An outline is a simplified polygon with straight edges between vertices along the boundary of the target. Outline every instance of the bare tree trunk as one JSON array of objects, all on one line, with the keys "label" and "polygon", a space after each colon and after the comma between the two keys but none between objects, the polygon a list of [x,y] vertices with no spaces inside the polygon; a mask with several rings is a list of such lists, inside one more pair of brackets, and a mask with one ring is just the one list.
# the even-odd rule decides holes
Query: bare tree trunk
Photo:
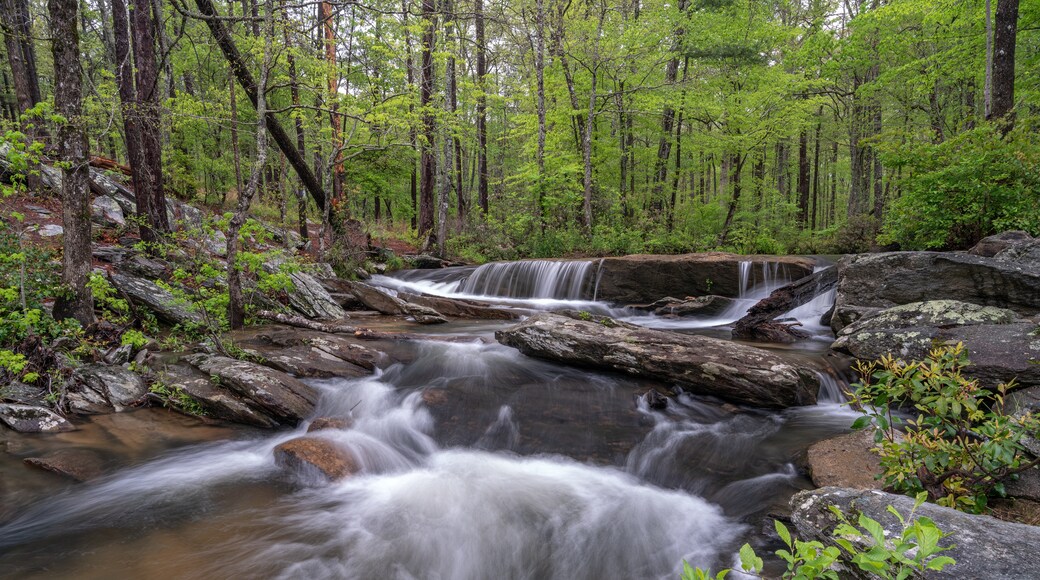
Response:
[{"label": "bare tree trunk", "polygon": [[476,60],[477,90],[477,134],[478,144],[477,177],[478,205],[486,216],[489,210],[488,187],[487,145],[487,119],[486,80],[487,70],[483,0],[475,0],[474,10],[475,14],[475,29],[477,49]]},{"label": "bare tree trunk", "polygon": [[[414,90],[414,67],[411,35],[409,31],[408,16],[410,12],[411,0],[402,0],[402,23],[404,31],[406,50],[406,72],[408,88],[411,95]],[[410,184],[409,189],[412,213],[411,220],[411,228],[416,230],[418,214],[417,161],[413,156],[411,167]],[[413,122],[409,124],[409,133],[410,145],[414,156],[419,153],[417,130]],[[409,100],[409,116],[412,117],[414,110],[414,101]]]},{"label": "bare tree trunk", "polygon": [[798,175],[797,182],[799,217],[799,226],[804,230],[808,223],[810,185],[809,180],[808,139],[808,133],[804,128],[800,131],[799,140]]},{"label": "bare tree trunk", "polygon": [[993,57],[993,25],[991,4],[993,0],[986,0],[985,5],[985,21],[986,43],[984,86],[984,118],[989,119],[992,108]]},{"label": "bare tree trunk", "polygon": [[[675,111],[667,100],[661,116],[661,128],[654,174],[654,185],[652,191],[651,206],[656,213],[661,213],[663,203],[661,197],[664,185],[667,179],[668,163],[671,150],[671,136],[675,115]],[[680,26],[675,32],[672,48],[674,55],[667,63],[664,82],[669,86],[674,85],[677,79],[679,64],[679,57],[678,53],[684,34],[684,29]],[[686,0],[679,0],[678,9],[680,13],[685,11]]]},{"label": "bare tree trunk", "polygon": [[[294,107],[299,107],[301,103],[295,57],[293,53],[292,38],[287,24],[284,30],[284,38],[289,79],[291,100]],[[297,188],[296,192],[298,215],[298,232],[303,240],[307,240],[309,236],[306,214],[306,192],[304,188]],[[301,157],[306,156],[305,135],[301,116],[297,114],[294,118],[294,125],[296,136],[296,145]]]},{"label": "bare tree trunk", "polygon": [[82,128],[82,81],[80,73],[79,39],[77,25],[78,0],[48,0],[54,68],[56,112],[66,120],[58,129],[58,153],[65,165],[62,170],[63,176],[61,190],[64,231],[62,281],[69,291],[56,300],[53,313],[56,319],[74,318],[85,326],[95,321],[91,291],[86,285],[91,267],[91,220],[89,183],[89,166],[87,138]]},{"label": "bare tree trunk", "polygon": [[1015,118],[1014,109],[1015,59],[1019,5],[1019,0],[997,0],[993,38],[992,73],[992,105],[986,120],[1003,122],[1000,129],[1003,135],[1007,135],[1014,127]]},{"label": "bare tree trunk", "polygon": [[812,172],[812,204],[811,223],[810,227],[812,231],[816,230],[818,221],[820,197],[819,195],[820,181],[820,150],[821,146],[820,142],[822,123],[823,108],[821,106],[817,114],[817,123],[815,128],[814,143],[814,156]]},{"label": "bare tree trunk", "polygon": [[338,199],[343,195],[344,171],[342,152],[343,145],[342,128],[342,119],[338,111],[339,89],[339,80],[337,69],[336,43],[332,7],[332,3],[323,1],[320,5],[322,23],[324,54],[326,65],[327,95],[326,99],[329,110],[329,118],[333,136],[334,158],[332,162],[333,171],[332,192],[333,199]]},{"label": "bare tree trunk", "polygon": [[32,48],[31,23],[29,16],[27,0],[3,0],[0,4],[0,23],[5,39],[8,59],[12,72],[12,81],[14,85],[17,102],[18,114],[23,113],[41,99],[38,80],[35,76],[34,52]]},{"label": "bare tree trunk", "polygon": [[544,74],[545,62],[545,45],[544,41],[545,29],[545,15],[544,0],[536,0],[536,32],[534,57],[535,61],[537,94],[537,111],[538,123],[536,161],[538,172],[536,187],[536,206],[537,218],[543,230],[546,225],[546,210],[544,206],[545,186],[545,169],[546,115]]},{"label": "bare tree trunk", "polygon": [[452,134],[454,122],[453,117],[454,113],[451,96],[454,91],[455,73],[453,22],[454,18],[451,0],[442,0],[441,10],[444,15],[444,38],[443,49],[448,55],[445,65],[445,97],[443,105],[445,113],[445,121],[442,126],[442,162],[440,170],[441,188],[438,203],[437,228],[437,247],[438,255],[444,256],[447,236],[448,209],[451,190],[454,181],[452,173],[454,167],[453,154],[453,139]]},{"label": "bare tree trunk", "polygon": [[739,154],[734,154],[731,165],[733,169],[732,182],[732,196],[728,208],[726,217],[718,241],[720,247],[726,243],[739,201],[742,192],[741,183],[741,174],[744,161],[747,156]]},{"label": "bare tree trunk", "polygon": [[256,158],[245,190],[239,194],[236,210],[229,224],[227,238],[227,276],[229,296],[228,313],[229,325],[231,329],[239,329],[245,324],[245,306],[241,283],[241,274],[237,261],[239,233],[246,220],[249,207],[253,197],[257,192],[266,163],[268,148],[267,108],[266,93],[271,65],[271,56],[274,31],[273,20],[273,0],[266,0],[264,12],[264,46],[259,79],[255,99],[257,114],[256,139]]},{"label": "bare tree trunk", "polygon": [[422,111],[423,132],[425,141],[422,145],[420,185],[420,200],[418,234],[422,237],[432,236],[434,225],[434,181],[436,177],[436,163],[434,151],[434,143],[436,130],[432,107],[434,77],[433,51],[435,47],[435,9],[434,0],[422,0],[422,15],[425,22],[421,59],[420,104]]},{"label": "bare tree trunk", "polygon": [[[228,82],[230,109],[231,118],[230,121],[230,135],[234,169],[236,182],[236,193],[240,194],[243,190],[243,183],[241,167],[241,160],[238,133],[238,121],[236,89],[233,70],[229,66],[228,73]],[[226,192],[221,201],[221,206],[223,207],[226,197]]]},{"label": "bare tree trunk", "polygon": [[170,231],[163,188],[162,171],[160,105],[160,90],[155,48],[155,16],[152,12],[152,2],[131,5],[129,12],[131,24],[131,40],[134,57],[134,75],[141,145],[143,152],[143,165],[131,168],[135,173],[139,172],[141,177],[134,183],[142,188],[135,191],[140,214],[142,198],[147,200],[144,205],[147,215],[147,227],[142,227],[141,236],[143,241],[158,241]]},{"label": "bare tree trunk", "polygon": [[593,220],[592,209],[593,185],[591,153],[592,147],[592,135],[595,119],[595,108],[597,96],[597,80],[599,65],[599,58],[600,40],[607,12],[607,7],[601,4],[593,48],[592,56],[589,66],[591,77],[587,115],[582,142],[583,163],[584,167],[583,180],[584,187],[582,225],[586,233],[591,233]]}]

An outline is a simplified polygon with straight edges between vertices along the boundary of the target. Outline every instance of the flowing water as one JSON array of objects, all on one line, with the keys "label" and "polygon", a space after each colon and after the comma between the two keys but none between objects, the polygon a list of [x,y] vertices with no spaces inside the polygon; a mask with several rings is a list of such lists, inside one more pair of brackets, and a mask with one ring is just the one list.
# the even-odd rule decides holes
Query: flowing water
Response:
[{"label": "flowing water", "polygon": [[[212,426],[154,409],[93,420],[75,433],[33,438],[5,435],[8,454],[1,462],[0,575],[8,577],[475,579],[677,578],[683,559],[700,566],[728,566],[743,541],[769,542],[764,530],[767,514],[780,513],[792,493],[810,485],[799,473],[798,461],[809,443],[845,431],[853,418],[841,405],[842,371],[827,358],[823,342],[810,341],[787,349],[822,374],[821,405],[771,413],[680,393],[664,410],[651,410],[641,394],[670,385],[532,360],[486,339],[509,322],[447,324],[438,330],[473,337],[472,342],[415,341],[397,346],[408,354],[369,378],[312,381],[322,394],[315,416],[350,417],[351,428],[312,433],[351,450],[363,468],[361,474],[329,485],[306,473],[285,473],[274,464],[272,449],[307,430],[271,432]],[[509,308],[587,307],[643,321],[637,313],[594,302],[597,261],[405,273],[375,281],[388,287],[448,295],[477,296]],[[52,475],[19,466],[19,458],[69,444],[108,452],[110,475],[87,484],[67,485]],[[751,301],[782,282],[768,266],[756,273],[748,264],[742,298]],[[728,316],[712,319],[723,334]],[[174,421],[176,428],[147,428]]]}]

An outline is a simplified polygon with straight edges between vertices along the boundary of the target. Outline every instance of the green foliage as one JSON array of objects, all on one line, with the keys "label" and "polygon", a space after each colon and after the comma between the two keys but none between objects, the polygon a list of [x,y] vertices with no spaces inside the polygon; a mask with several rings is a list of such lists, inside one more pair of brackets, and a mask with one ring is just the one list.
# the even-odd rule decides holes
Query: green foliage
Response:
[{"label": "green foliage", "polygon": [[156,380],[148,390],[162,401],[164,406],[173,408],[188,415],[203,417],[207,415],[206,410],[199,401],[186,392],[182,388],[175,386],[171,386],[160,380]]},{"label": "green foliage", "polygon": [[[992,390],[982,387],[977,380],[966,378],[961,372],[970,364],[963,345],[936,347],[924,361],[906,363],[890,356],[857,367],[863,381],[855,385],[852,401],[865,414],[854,423],[853,428],[874,427],[886,487],[912,495],[926,491],[930,499],[944,506],[976,513],[984,511],[991,495],[1004,495],[1004,482],[1028,465],[1022,440],[1026,435],[1040,433],[1040,423],[1035,415],[1010,416],[1004,412],[1004,394],[1013,385],[1001,384]],[[905,422],[905,435],[898,432],[894,410],[904,406],[912,408],[918,416]]]},{"label": "green foliage", "polygon": [[138,330],[131,329],[124,331],[120,338],[121,345],[130,345],[134,350],[138,350],[146,345],[149,341],[148,337]]},{"label": "green foliage", "polygon": [[[953,547],[938,545],[947,535],[928,517],[913,517],[927,497],[922,492],[917,498],[911,513],[905,516],[889,505],[888,511],[896,517],[902,526],[901,535],[892,539],[886,537],[880,523],[860,512],[855,523],[834,505],[828,507],[839,523],[832,533],[832,546],[821,542],[798,540],[780,521],[774,521],[776,532],[787,547],[775,552],[787,567],[781,578],[795,580],[838,580],[849,575],[852,570],[887,580],[900,580],[929,571],[938,571],[955,563],[954,559],[939,554]],[[763,574],[764,562],[748,544],[744,544],[739,551],[741,571],[758,575]],[[711,572],[692,567],[684,561],[681,580],[722,580],[731,570],[723,570],[713,576]]]},{"label": "green foliage", "polygon": [[908,145],[889,151],[885,164],[903,172],[902,197],[896,201],[885,227],[883,242],[898,242],[904,249],[967,248],[984,236],[1010,229],[1021,229],[1036,234],[1040,233],[1040,138],[1032,128],[1022,127],[1005,140],[993,126],[983,125],[939,144],[923,143]]},{"label": "green foliage", "polygon": [[118,292],[111,284],[105,276],[97,272],[93,272],[88,277],[87,286],[91,291],[95,304],[95,308],[101,312],[103,318],[114,324],[124,324],[130,320],[130,305],[125,299],[121,298]]}]

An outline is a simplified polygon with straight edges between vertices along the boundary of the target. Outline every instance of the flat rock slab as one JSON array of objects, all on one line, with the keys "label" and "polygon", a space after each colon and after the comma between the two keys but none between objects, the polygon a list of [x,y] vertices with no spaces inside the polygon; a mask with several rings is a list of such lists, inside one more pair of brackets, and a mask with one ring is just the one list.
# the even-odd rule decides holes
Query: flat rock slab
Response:
[{"label": "flat rock slab", "polygon": [[263,409],[267,415],[282,424],[295,425],[312,413],[319,393],[312,387],[280,371],[254,363],[215,355],[197,354],[185,357],[186,361],[213,378],[221,385],[243,397],[252,404]]},{"label": "flat rock slab", "polygon": [[819,487],[834,486],[857,489],[881,489],[884,483],[874,477],[882,472],[879,456],[871,452],[874,442],[872,429],[864,429],[814,443],[809,448],[807,454],[810,473],[813,483]]},{"label": "flat rock slab", "polygon": [[72,431],[77,428],[63,417],[44,407],[15,404],[0,404],[0,422],[15,431],[26,433],[51,433]]},{"label": "flat rock slab", "polygon": [[511,328],[496,332],[496,340],[531,356],[572,364],[605,369],[677,383],[698,394],[714,396],[730,401],[759,407],[776,408],[815,404],[820,382],[816,372],[798,367],[772,352],[720,339],[649,329],[583,313],[572,313],[574,317],[542,312]]},{"label": "flat rock slab", "polygon": [[276,464],[286,469],[302,472],[306,476],[315,476],[333,481],[339,480],[349,476],[359,471],[360,466],[352,454],[326,439],[315,437],[300,437],[278,445],[274,450]]},{"label": "flat rock slab", "polygon": [[[1040,578],[1040,559],[1032,556],[1040,542],[1040,527],[1002,521],[989,516],[967,514],[932,504],[924,504],[917,509],[915,517],[927,517],[933,520],[939,529],[952,535],[939,545],[955,545],[954,549],[941,553],[956,559],[956,564],[945,567],[941,572],[929,571],[927,578],[957,580],[970,578],[1005,579]],[[887,511],[890,506],[906,517],[913,509],[914,500],[908,497],[875,490],[858,490],[834,487],[825,488],[797,493],[791,500],[793,510],[792,519],[801,540],[817,540],[827,544],[833,544],[832,533],[838,522],[827,506],[835,506],[855,520],[856,514],[861,512],[881,524],[888,538],[898,537],[903,530],[896,517]]]},{"label": "flat rock slab", "polygon": [[276,427],[281,423],[268,414],[266,410],[248,399],[231,390],[213,382],[209,375],[187,364],[168,365],[164,370],[164,380],[167,386],[181,390],[200,404],[205,411],[207,417],[264,428]]},{"label": "flat rock slab", "polygon": [[104,462],[98,454],[90,450],[69,448],[57,450],[40,457],[31,457],[23,460],[25,464],[61,475],[79,482],[87,481],[101,476],[104,471]]}]

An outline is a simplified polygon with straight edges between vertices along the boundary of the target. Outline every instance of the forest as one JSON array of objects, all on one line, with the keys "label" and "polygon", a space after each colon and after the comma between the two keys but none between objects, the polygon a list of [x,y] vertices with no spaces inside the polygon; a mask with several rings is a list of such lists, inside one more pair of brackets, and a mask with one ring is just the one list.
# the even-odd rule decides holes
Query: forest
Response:
[{"label": "forest", "polygon": [[[81,155],[133,173],[134,189],[143,194],[143,239],[169,229],[162,201],[173,197],[228,211],[239,207],[307,234],[305,220],[330,226],[318,233],[356,231],[396,238],[471,262],[528,257],[725,250],[741,253],[835,253],[879,249],[964,249],[985,235],[1011,229],[1040,232],[1040,5],[1009,0],[676,0],[668,3],[633,0],[477,0],[333,2],[157,0],[143,6],[119,0],[85,0],[65,23],[41,0],[3,0],[0,93],[7,158],[28,166],[42,159],[72,162],[61,138],[75,134]],[[34,188],[31,174],[20,187]]]}]

